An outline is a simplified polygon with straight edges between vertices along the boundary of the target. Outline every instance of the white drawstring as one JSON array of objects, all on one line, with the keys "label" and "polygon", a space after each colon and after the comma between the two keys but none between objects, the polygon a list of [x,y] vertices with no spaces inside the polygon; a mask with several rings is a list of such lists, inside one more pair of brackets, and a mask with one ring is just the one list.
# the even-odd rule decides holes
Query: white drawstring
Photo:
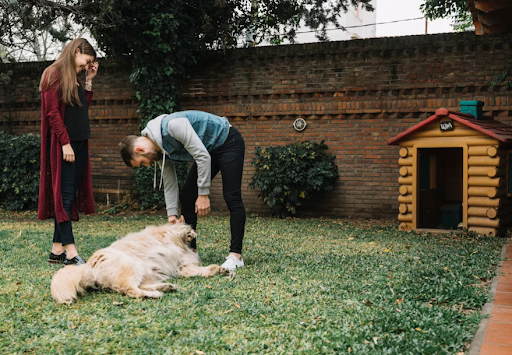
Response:
[{"label": "white drawstring", "polygon": [[[163,178],[163,173],[164,169],[165,161],[166,154],[164,152],[163,157],[161,172],[161,177],[159,187],[160,190],[162,188]],[[156,186],[157,166],[157,162],[155,162],[154,165],[154,190],[156,190]]]},{"label": "white drawstring", "polygon": [[162,187],[163,180],[163,176],[165,161],[166,155],[164,151],[163,158],[161,173],[161,176],[159,188],[160,190]]},{"label": "white drawstring", "polygon": [[157,167],[157,163],[155,160],[154,165],[154,192],[156,189],[156,178],[157,170],[156,165]]}]

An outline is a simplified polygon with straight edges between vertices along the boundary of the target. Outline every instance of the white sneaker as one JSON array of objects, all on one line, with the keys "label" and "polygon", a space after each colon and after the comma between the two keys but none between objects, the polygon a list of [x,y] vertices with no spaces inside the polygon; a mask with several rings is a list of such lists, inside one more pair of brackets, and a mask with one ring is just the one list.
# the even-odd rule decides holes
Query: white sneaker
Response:
[{"label": "white sneaker", "polygon": [[241,260],[239,260],[236,256],[232,255],[228,255],[230,256],[226,257],[226,260],[221,266],[228,269],[228,270],[233,271],[237,269],[237,268],[241,268],[244,267],[244,263],[243,259]]}]

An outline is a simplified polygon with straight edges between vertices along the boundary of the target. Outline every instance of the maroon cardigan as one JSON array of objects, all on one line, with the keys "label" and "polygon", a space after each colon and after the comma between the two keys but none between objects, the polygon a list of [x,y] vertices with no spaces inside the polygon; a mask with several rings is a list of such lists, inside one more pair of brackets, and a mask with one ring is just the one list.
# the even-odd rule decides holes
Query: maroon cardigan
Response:
[{"label": "maroon cardigan", "polygon": [[[62,146],[71,143],[64,123],[65,109],[66,105],[61,99],[61,92],[58,86],[58,79],[51,86],[41,92],[41,133],[40,178],[38,208],[38,219],[43,219],[56,218],[59,223],[70,220],[69,219],[63,207],[61,188],[61,170],[63,158]],[[83,177],[78,190],[78,196],[73,204],[71,217],[73,221],[79,220],[78,211],[87,214],[95,213],[90,167],[89,153],[88,152],[87,164]],[[48,147],[48,129],[51,133],[51,140],[50,153],[51,159],[48,159],[47,151]],[[87,107],[89,107],[93,93],[90,91],[86,91]]]}]

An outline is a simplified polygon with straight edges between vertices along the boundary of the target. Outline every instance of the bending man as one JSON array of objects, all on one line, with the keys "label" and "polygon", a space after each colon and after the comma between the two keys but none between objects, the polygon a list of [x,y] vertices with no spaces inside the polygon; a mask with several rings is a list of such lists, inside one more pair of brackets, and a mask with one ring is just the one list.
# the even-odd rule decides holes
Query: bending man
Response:
[{"label": "bending man", "polygon": [[[159,116],[149,122],[140,137],[127,135],[119,144],[123,160],[129,167],[150,166],[154,162],[160,162],[168,220],[170,223],[186,222],[196,229],[197,223],[197,215],[203,217],[209,214],[210,210],[209,194],[211,181],[219,171],[222,173],[223,195],[230,213],[231,241],[230,252],[222,266],[232,270],[243,267],[244,263],[241,256],[246,216],[241,196],[241,186],[245,149],[244,141],[238,130],[231,126],[226,118],[199,111],[183,111]],[[181,192],[179,190],[174,162],[189,162],[194,161]],[[182,216],[178,217],[178,208],[180,201]],[[191,248],[196,249],[196,240],[191,243]]]}]

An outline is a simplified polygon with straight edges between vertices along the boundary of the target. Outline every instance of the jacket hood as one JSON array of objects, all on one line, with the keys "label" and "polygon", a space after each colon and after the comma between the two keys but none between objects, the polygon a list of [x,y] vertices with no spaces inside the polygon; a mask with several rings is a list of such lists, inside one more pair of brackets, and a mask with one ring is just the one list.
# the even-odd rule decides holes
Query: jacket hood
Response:
[{"label": "jacket hood", "polygon": [[161,151],[165,154],[163,147],[161,129],[161,124],[162,120],[165,115],[165,114],[159,116],[148,122],[145,129],[141,132],[141,135],[147,137],[152,140],[155,144],[157,144]]},{"label": "jacket hood", "polygon": [[[141,133],[142,136],[145,136],[152,140],[159,148],[163,154],[163,158],[161,164],[160,163],[161,169],[161,175],[159,187],[161,189],[163,181],[163,175],[165,163],[165,159],[166,153],[163,147],[161,129],[161,123],[163,118],[166,114],[163,114],[148,122],[145,129]],[[155,163],[154,178],[154,189],[156,189],[156,165]]]}]

